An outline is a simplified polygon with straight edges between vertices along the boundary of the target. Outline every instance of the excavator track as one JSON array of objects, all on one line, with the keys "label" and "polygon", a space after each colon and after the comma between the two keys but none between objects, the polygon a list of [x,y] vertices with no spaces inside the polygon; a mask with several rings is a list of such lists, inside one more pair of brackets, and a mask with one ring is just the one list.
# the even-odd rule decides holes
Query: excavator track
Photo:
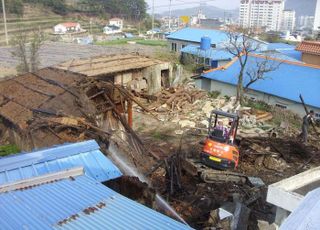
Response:
[{"label": "excavator track", "polygon": [[241,184],[246,183],[248,177],[243,174],[229,171],[222,171],[210,168],[204,165],[199,161],[194,159],[184,159],[182,163],[182,168],[188,173],[194,176],[198,176],[206,183],[221,183],[230,182],[237,183]]}]

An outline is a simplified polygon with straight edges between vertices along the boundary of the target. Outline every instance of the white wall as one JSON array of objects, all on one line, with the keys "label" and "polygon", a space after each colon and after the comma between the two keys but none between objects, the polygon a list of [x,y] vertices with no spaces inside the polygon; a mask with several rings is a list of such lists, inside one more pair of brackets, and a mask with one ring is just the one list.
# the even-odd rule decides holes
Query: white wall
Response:
[{"label": "white wall", "polygon": [[[276,105],[276,104],[280,105],[285,106],[290,110],[296,113],[300,116],[302,117],[305,115],[305,111],[303,106],[299,103],[289,100],[278,97],[263,93],[257,91],[249,90],[246,94],[247,97],[250,98],[263,101],[271,105]],[[198,78],[200,79],[196,79],[196,86],[202,89],[206,90],[210,89],[210,91],[220,91],[222,95],[232,96],[236,96],[236,87],[232,85],[204,78]],[[314,107],[308,106],[308,110],[313,110],[317,113],[320,113],[320,108],[316,108]]]},{"label": "white wall", "polygon": [[320,30],[318,27],[320,27],[320,0],[317,0],[317,3],[315,11],[315,15],[314,26],[314,30],[316,31]]}]

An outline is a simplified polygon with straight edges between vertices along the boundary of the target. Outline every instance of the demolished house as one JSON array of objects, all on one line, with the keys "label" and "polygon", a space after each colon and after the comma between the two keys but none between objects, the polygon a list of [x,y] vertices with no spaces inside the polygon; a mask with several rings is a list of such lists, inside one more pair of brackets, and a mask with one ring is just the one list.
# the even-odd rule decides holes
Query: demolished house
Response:
[{"label": "demolished house", "polygon": [[[110,137],[122,139],[129,147],[130,157],[137,153],[137,158],[147,153],[140,139],[131,128],[133,120],[132,112],[133,102],[138,104],[131,92],[135,91],[148,93],[161,91],[161,82],[168,82],[172,71],[170,64],[133,54],[98,57],[89,59],[75,60],[53,67],[42,69],[34,73],[28,73],[0,82],[0,97],[1,139],[17,145],[23,150],[29,150],[69,142],[76,142],[88,139],[95,139],[107,149],[110,141]],[[143,160],[133,159],[144,166]]]},{"label": "demolished house", "polygon": [[101,56],[88,59],[73,60],[57,65],[56,68],[81,74],[88,77],[92,77],[104,80],[111,81],[116,84],[125,86],[129,89],[139,92],[144,91],[150,94],[153,94],[161,91],[161,87],[168,87],[170,82],[172,81],[172,67],[170,63],[132,54],[125,54],[123,55],[115,55]]}]

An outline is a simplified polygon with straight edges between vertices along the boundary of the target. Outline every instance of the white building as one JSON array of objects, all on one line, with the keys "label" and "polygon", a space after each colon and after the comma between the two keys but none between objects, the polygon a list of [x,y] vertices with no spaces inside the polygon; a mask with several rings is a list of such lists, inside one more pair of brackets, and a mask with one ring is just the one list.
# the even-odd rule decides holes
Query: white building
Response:
[{"label": "white building", "polygon": [[117,34],[122,32],[122,30],[117,26],[112,25],[108,25],[103,28],[103,32],[108,35]]},{"label": "white building", "polygon": [[281,30],[284,31],[290,31],[290,32],[294,31],[295,27],[296,17],[296,12],[292,10],[284,10],[282,15]]},{"label": "white building", "polygon": [[299,29],[308,29],[308,28],[312,29],[314,24],[315,19],[314,16],[309,16],[305,15],[307,16],[300,16],[298,19],[298,25]]},{"label": "white building", "polygon": [[320,29],[320,0],[317,0],[317,2],[315,12],[314,25],[313,30],[315,31],[319,31]]},{"label": "white building", "polygon": [[109,24],[110,26],[114,26],[119,27],[120,30],[124,29],[123,28],[123,20],[119,18],[113,18],[109,20]]},{"label": "white building", "polygon": [[65,23],[61,23],[56,25],[53,29],[55,34],[64,34],[68,32],[72,33],[73,32],[80,32],[82,31],[81,27],[79,23],[71,22],[67,22]]},{"label": "white building", "polygon": [[240,13],[239,11],[240,18],[239,22],[241,27],[266,27],[267,30],[278,31],[280,30],[281,24],[282,13],[284,9],[284,0],[241,0],[240,9]]},{"label": "white building", "polygon": [[206,15],[202,13],[202,12],[201,8],[198,12],[198,14],[196,15],[191,16],[190,24],[192,25],[196,25],[200,24],[200,21],[204,19],[206,19]]}]

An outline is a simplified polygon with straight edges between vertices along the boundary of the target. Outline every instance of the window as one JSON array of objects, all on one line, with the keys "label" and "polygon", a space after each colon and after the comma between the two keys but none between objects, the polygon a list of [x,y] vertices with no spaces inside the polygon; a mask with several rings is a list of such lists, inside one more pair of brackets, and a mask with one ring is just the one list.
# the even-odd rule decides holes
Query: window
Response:
[{"label": "window", "polygon": [[216,44],[211,44],[212,49],[213,48],[216,48]]},{"label": "window", "polygon": [[278,103],[274,105],[277,107],[283,109],[287,109],[287,106],[280,104],[279,105]]},{"label": "window", "polygon": [[171,50],[175,52],[177,51],[177,44],[175,43],[170,44],[172,45]]},{"label": "window", "polygon": [[181,47],[182,49],[187,45],[182,45]]}]

